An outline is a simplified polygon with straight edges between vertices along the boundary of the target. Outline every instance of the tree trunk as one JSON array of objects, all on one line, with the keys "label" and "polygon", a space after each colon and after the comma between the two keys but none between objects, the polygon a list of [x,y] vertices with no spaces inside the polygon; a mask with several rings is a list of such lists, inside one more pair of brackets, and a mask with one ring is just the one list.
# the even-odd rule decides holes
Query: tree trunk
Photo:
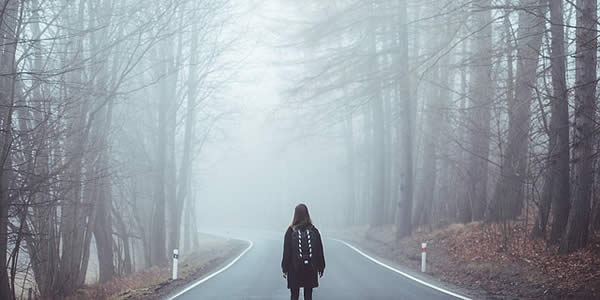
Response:
[{"label": "tree trunk", "polygon": [[[383,222],[390,225],[394,225],[394,211],[396,207],[397,199],[395,196],[396,185],[394,181],[395,161],[395,136],[394,129],[398,126],[394,121],[394,111],[393,107],[394,101],[394,94],[393,81],[388,78],[381,79],[381,89],[383,104],[384,136],[384,169],[385,176],[384,183],[384,202],[385,200]],[[382,38],[382,51],[383,53],[381,61],[383,68],[384,73],[393,65],[395,40],[394,30],[396,25],[393,18],[388,18],[390,19],[383,22],[384,26],[382,26],[386,36]],[[395,5],[394,1],[389,1],[381,6],[380,10],[382,14],[393,9]]]},{"label": "tree trunk", "polygon": [[114,277],[113,252],[112,226],[111,215],[111,208],[106,206],[110,204],[110,187],[104,184],[100,184],[96,191],[95,217],[94,232],[99,265],[99,282],[103,283],[109,281]]},{"label": "tree trunk", "polygon": [[174,234],[171,246],[172,249],[179,248],[180,242],[180,228],[183,210],[183,206],[187,197],[190,196],[186,193],[190,190],[191,180],[192,150],[196,118],[195,114],[196,110],[196,104],[198,80],[198,55],[198,30],[195,22],[192,27],[191,35],[190,58],[190,64],[188,78],[187,108],[186,115],[184,137],[184,145],[178,179],[179,188],[176,197],[176,203],[173,204],[174,208],[173,218]]},{"label": "tree trunk", "polygon": [[593,216],[591,221],[593,222],[591,228],[596,231],[600,230],[600,198],[596,197],[595,198],[595,203],[593,207],[594,207],[592,214],[592,216]]},{"label": "tree trunk", "polygon": [[[2,157],[0,157],[4,163],[2,165],[2,169],[0,173],[0,298],[5,299],[12,299],[12,293],[9,286],[7,258],[8,246],[8,222],[9,224],[8,212],[10,203],[8,189],[9,191],[9,166],[10,160],[9,155],[6,150],[11,149],[5,146],[8,140],[7,138],[7,134],[3,134],[2,143],[3,149]],[[11,120],[8,114],[11,109],[11,106],[5,106],[3,105],[0,122],[6,125],[10,126],[7,120]],[[1,129],[6,132],[10,132],[6,126]]]},{"label": "tree trunk", "polygon": [[[84,282],[87,267],[89,251],[89,245],[93,223],[93,209],[94,203],[89,201],[90,197],[90,184],[82,184],[86,180],[84,170],[84,159],[88,155],[87,146],[91,128],[89,121],[90,101],[78,101],[69,104],[68,119],[68,134],[65,143],[67,157],[70,161],[64,175],[69,185],[65,186],[64,199],[61,203],[60,212],[60,230],[61,242],[60,246],[61,252],[59,266],[58,279],[53,289],[55,293],[64,296],[70,295]],[[71,8],[75,11],[68,13],[76,16],[75,20],[71,25],[75,28],[85,28],[84,19],[85,1],[82,0]],[[79,53],[84,50],[84,44],[83,37],[77,32],[70,32],[73,36],[74,42],[66,46],[70,53]],[[77,70],[72,72],[66,77],[71,86],[83,85],[85,75],[84,70]],[[80,89],[67,87],[64,91],[65,99],[77,99],[85,92]],[[77,58],[68,56],[66,60]],[[90,171],[88,176],[96,176]]]},{"label": "tree trunk", "polygon": [[362,153],[364,167],[363,172],[363,179],[361,180],[362,186],[361,212],[360,218],[362,224],[368,224],[370,223],[372,204],[374,200],[373,189],[373,183],[374,165],[373,144],[372,107],[367,105],[362,107],[363,123],[363,138]]},{"label": "tree trunk", "polygon": [[441,121],[442,116],[440,112],[441,108],[441,97],[439,85],[439,76],[440,69],[437,64],[431,67],[429,79],[432,83],[427,86],[426,101],[426,106],[423,112],[424,118],[422,166],[420,185],[417,201],[417,207],[413,222],[413,227],[430,224],[430,218],[433,206],[434,193],[437,179],[437,150],[438,134],[440,130]]},{"label": "tree trunk", "polygon": [[20,24],[21,16],[19,12],[20,7],[18,1],[14,0],[4,2],[4,8],[2,12],[2,22],[0,26],[3,35],[0,39],[2,42],[0,46],[1,51],[0,56],[2,63],[0,66],[1,73],[7,75],[0,77],[0,195],[0,298],[7,299],[13,299],[13,294],[10,288],[8,276],[7,254],[8,250],[8,234],[10,201],[9,188],[12,174],[11,169],[11,153],[13,133],[12,128],[12,124],[15,94],[16,75],[16,46],[18,42],[18,35]]},{"label": "tree trunk", "polygon": [[[100,98],[100,108],[97,114],[95,129],[96,134],[94,138],[97,142],[100,148],[96,166],[92,167],[96,169],[95,175],[102,174],[96,184],[94,195],[94,214],[93,233],[95,238],[99,267],[99,282],[106,282],[114,278],[115,272],[113,248],[112,197],[112,191],[110,181],[107,174],[103,174],[108,171],[110,167],[109,158],[109,138],[112,122],[112,113],[114,105],[112,97],[108,95],[109,99]],[[94,56],[97,74],[96,87],[97,91],[105,91],[108,87],[107,83],[111,73],[117,74],[119,69],[115,66],[119,63],[117,57],[113,58],[113,66],[110,73],[108,66],[109,57],[108,54]],[[111,8],[108,1],[104,0],[93,7],[93,3],[89,3],[90,9],[95,11],[92,20],[95,22],[94,27],[104,25],[110,22]],[[103,31],[92,33],[90,42],[92,49],[98,48],[98,43],[106,38]],[[107,105],[103,104],[108,101]]]},{"label": "tree trunk", "polygon": [[[380,226],[384,224],[384,213],[385,201],[384,197],[385,181],[385,163],[384,126],[384,120],[383,105],[381,91],[381,84],[376,75],[371,81],[369,86],[370,92],[370,103],[372,107],[373,135],[373,170],[372,183],[373,193],[370,224],[372,226]],[[377,40],[376,37],[377,17],[375,11],[375,3],[371,2],[370,7],[371,13],[368,26],[368,45],[369,67],[368,74],[372,76],[377,73],[379,68],[378,55],[376,47]]]},{"label": "tree trunk", "polygon": [[[469,197],[469,186],[468,182],[469,178],[468,173],[463,174],[456,172],[455,185],[458,189],[456,198],[457,208],[457,212],[456,216],[459,221],[463,223],[469,223],[472,219],[472,209]],[[467,107],[469,98],[469,93],[467,77],[470,68],[466,63],[461,68],[461,77],[460,75],[461,90],[460,113],[459,118],[462,120],[468,120]],[[458,158],[457,169],[461,170],[463,165],[468,167],[468,162],[469,154],[460,147],[458,148]],[[466,62],[469,58],[467,52],[469,48],[469,40],[465,40],[462,44],[462,60]],[[468,127],[465,126],[459,133],[460,135],[459,141],[466,141],[469,134]]]},{"label": "tree trunk", "polygon": [[577,0],[576,53],[576,72],[575,105],[573,155],[574,168],[573,173],[573,198],[566,229],[566,233],[561,242],[560,249],[561,253],[569,253],[585,247],[588,241],[588,232],[590,216],[593,178],[594,152],[594,132],[596,108],[596,90],[597,36],[596,26],[597,18],[597,0]]},{"label": "tree trunk", "polygon": [[352,112],[348,106],[346,106],[346,110],[344,122],[344,141],[346,153],[346,162],[348,169],[346,176],[347,188],[346,187],[347,197],[345,205],[346,209],[345,213],[346,221],[345,219],[346,225],[353,225],[355,222],[356,191],[355,186],[355,161],[353,120]]},{"label": "tree trunk", "polygon": [[[166,57],[168,60],[168,70],[164,88],[170,99],[167,120],[168,127],[167,142],[166,181],[167,208],[169,216],[168,220],[168,233],[167,254],[170,255],[174,249],[179,249],[181,219],[184,195],[179,196],[177,186],[188,184],[182,179],[177,177],[176,156],[175,150],[176,146],[177,126],[177,112],[179,105],[176,101],[178,98],[178,86],[179,72],[183,55],[183,41],[184,37],[183,32],[175,35],[176,47],[174,52],[172,45],[166,45]],[[183,23],[185,19],[183,13],[184,7],[178,7],[175,13],[179,21],[178,27],[183,29]],[[188,164],[188,161],[182,161],[183,164]]]},{"label": "tree trunk", "polygon": [[492,67],[492,51],[491,0],[481,0],[473,3],[474,9],[473,16],[475,21],[474,48],[472,74],[472,88],[470,106],[471,115],[470,122],[470,152],[471,156],[468,167],[468,191],[472,214],[472,220],[479,220],[483,218],[487,200],[488,168],[488,159],[490,147],[490,107],[493,100]]},{"label": "tree trunk", "polygon": [[130,245],[130,241],[129,239],[130,235],[125,222],[120,212],[113,206],[111,209],[113,215],[116,221],[115,224],[123,244],[123,264],[122,273],[119,273],[120,275],[133,273],[133,269],[132,257],[134,257]]},{"label": "tree trunk", "polygon": [[501,168],[501,173],[488,209],[486,218],[493,221],[513,219],[519,215],[523,206],[525,184],[527,176],[527,159],[531,113],[532,92],[536,85],[538,63],[540,50],[545,30],[545,15],[547,7],[547,0],[520,0],[517,55],[518,56],[516,90],[514,101],[508,103],[509,124],[507,142]]},{"label": "tree trunk", "polygon": [[413,192],[413,119],[412,99],[411,96],[410,75],[405,70],[409,70],[408,43],[408,20],[407,13],[408,5],[407,0],[399,0],[398,23],[398,32],[399,50],[397,60],[397,71],[404,75],[399,78],[397,83],[398,91],[398,97],[397,102],[399,107],[397,111],[401,112],[402,115],[399,121],[403,123],[399,126],[401,136],[400,140],[403,146],[401,150],[402,156],[402,172],[400,185],[401,191],[401,198],[398,203],[396,226],[396,239],[400,239],[411,234],[412,228]]},{"label": "tree trunk", "polygon": [[193,247],[191,242],[192,240],[192,232],[191,228],[192,224],[192,213],[193,207],[192,198],[190,194],[186,199],[185,203],[184,218],[184,225],[183,250],[189,253],[193,251]]},{"label": "tree trunk", "polygon": [[[56,274],[58,270],[57,255],[51,250],[56,248],[54,244],[56,237],[56,225],[53,218],[53,206],[50,205],[49,189],[47,185],[42,185],[39,193],[34,196],[32,207],[32,218],[30,230],[35,233],[26,238],[34,278],[39,291],[42,297],[51,295],[53,283],[56,279]],[[50,131],[48,122],[44,121],[38,128],[42,129],[32,138],[36,140],[37,146],[37,158],[38,163],[34,165],[33,180],[40,184],[49,177],[49,152],[50,144],[48,137]],[[32,6],[31,29],[34,42],[34,58],[32,68],[34,74],[41,74],[43,70],[43,63],[40,22],[40,4],[38,0],[32,0]],[[35,108],[33,112],[35,120],[47,120],[51,112],[48,104],[43,101],[32,101]],[[36,76],[32,86],[32,93],[33,99],[43,99],[42,88],[44,81]]]},{"label": "tree trunk", "polygon": [[550,238],[551,243],[558,242],[566,226],[569,211],[570,177],[569,160],[570,156],[569,141],[569,123],[568,98],[566,84],[566,64],[564,38],[563,4],[561,0],[551,0],[550,5],[552,38],[551,43],[551,54],[553,95],[551,99],[551,114],[547,165],[541,202],[535,224],[531,236],[545,238],[549,212],[552,206],[553,220]]},{"label": "tree trunk", "polygon": [[552,56],[552,84],[554,88],[554,94],[552,100],[552,116],[556,115],[556,122],[552,121],[551,128],[551,134],[555,135],[556,143],[555,148],[552,153],[552,171],[555,177],[551,180],[552,194],[552,211],[553,221],[550,234],[550,241],[555,243],[559,242],[566,228],[570,207],[570,193],[571,189],[570,184],[570,129],[568,92],[566,81],[566,59],[564,37],[564,26],[562,1],[558,0],[552,0],[551,4]]},{"label": "tree trunk", "polygon": [[[113,258],[113,240],[112,235],[113,231],[112,220],[112,199],[111,186],[108,179],[105,175],[100,178],[94,189],[94,212],[95,214],[93,231],[95,239],[99,265],[99,282],[106,282],[112,279],[115,274]],[[98,123],[99,136],[98,136],[100,147],[102,147],[100,155],[98,159],[97,174],[101,174],[109,169],[108,146],[107,136],[111,126],[112,104],[109,104],[108,108],[103,108],[100,119]]]},{"label": "tree trunk", "polygon": [[[158,124],[157,128],[158,132],[157,145],[157,162],[155,166],[155,181],[154,202],[152,222],[152,229],[149,233],[150,243],[150,265],[167,265],[167,255],[165,242],[167,237],[166,232],[166,193],[165,188],[167,148],[167,123],[169,104],[170,100],[163,86],[157,86],[159,98],[157,107],[158,117]],[[157,76],[163,76],[167,71],[166,66],[167,62],[161,61]]]}]

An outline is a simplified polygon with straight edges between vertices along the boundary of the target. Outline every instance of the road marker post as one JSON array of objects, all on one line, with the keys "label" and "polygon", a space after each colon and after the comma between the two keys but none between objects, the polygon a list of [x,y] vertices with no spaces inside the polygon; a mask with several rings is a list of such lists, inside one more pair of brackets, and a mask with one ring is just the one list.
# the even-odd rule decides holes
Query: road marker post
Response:
[{"label": "road marker post", "polygon": [[172,276],[172,280],[176,280],[177,279],[178,267],[178,255],[179,257],[178,249],[174,249],[173,252],[173,259]]},{"label": "road marker post", "polygon": [[[198,281],[197,281],[178,293],[166,299],[169,300],[173,300],[189,291],[190,290],[212,278],[223,272],[229,268],[244,256],[253,246],[254,245],[252,241],[248,240],[243,240],[247,242],[248,242],[248,247],[234,259],[228,264],[222,268],[204,277]],[[465,300],[469,300],[471,299],[467,299]]]},{"label": "road marker post", "polygon": [[451,296],[463,300],[472,300],[471,298],[461,295],[441,287],[437,286],[422,279],[420,279],[410,274],[401,271],[374,258],[352,245],[342,240],[336,239],[332,239],[343,244],[361,255],[376,264],[391,271],[430,288]]},{"label": "road marker post", "polygon": [[421,272],[425,273],[426,271],[426,253],[427,243],[422,243],[421,246],[421,259],[422,257],[421,264]]}]

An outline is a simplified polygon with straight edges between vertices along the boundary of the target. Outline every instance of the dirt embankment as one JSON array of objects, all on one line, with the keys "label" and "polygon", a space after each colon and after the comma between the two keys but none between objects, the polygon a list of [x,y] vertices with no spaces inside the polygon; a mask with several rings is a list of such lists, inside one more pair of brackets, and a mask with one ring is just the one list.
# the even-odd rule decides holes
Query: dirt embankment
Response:
[{"label": "dirt embankment", "polygon": [[248,246],[246,242],[233,239],[226,239],[209,235],[202,235],[200,249],[188,255],[181,255],[179,262],[178,280],[171,280],[171,267],[153,267],[101,284],[90,285],[78,291],[71,299],[111,299],[115,300],[136,299],[161,299],[185,287],[194,281],[226,264],[242,252]]},{"label": "dirt embankment", "polygon": [[428,242],[427,252],[428,274],[441,280],[469,290],[475,298],[496,299],[600,299],[600,238],[595,235],[588,248],[569,255],[558,255],[556,247],[547,247],[545,241],[533,241],[528,238],[527,232],[519,223],[506,226],[472,223],[464,225],[454,224],[447,227],[429,232],[419,232],[396,243],[392,226],[374,229],[358,228],[339,233],[340,237],[375,255],[415,270],[420,270],[420,246],[422,242]]}]

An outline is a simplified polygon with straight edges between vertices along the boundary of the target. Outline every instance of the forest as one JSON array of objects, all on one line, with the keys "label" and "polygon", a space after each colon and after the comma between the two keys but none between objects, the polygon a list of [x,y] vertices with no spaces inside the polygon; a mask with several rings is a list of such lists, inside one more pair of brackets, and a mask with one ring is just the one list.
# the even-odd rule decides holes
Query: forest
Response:
[{"label": "forest", "polygon": [[417,228],[459,222],[509,223],[513,221],[531,222],[531,237],[559,245],[561,254],[585,248],[591,235],[600,229],[600,202],[596,192],[598,188],[596,151],[598,146],[597,125],[597,1],[524,0],[490,1],[333,1],[326,5],[316,0],[311,8],[312,23],[299,31],[302,69],[291,92],[295,97],[288,103],[305,115],[316,127],[336,125],[344,142],[347,162],[346,223],[395,224],[398,239],[408,235]]},{"label": "forest", "polygon": [[[600,233],[599,119],[598,112],[598,8],[596,0],[277,0],[2,0],[0,21],[0,299],[26,299],[28,292],[47,300],[69,297],[90,282],[90,262],[97,262],[97,283],[106,282],[156,266],[169,266],[173,248],[187,253],[203,247],[197,236],[206,226],[232,226],[252,220],[252,225],[282,229],[294,204],[308,200],[327,229],[393,226],[396,240],[457,223],[501,227],[503,243],[508,248],[517,227],[532,241],[540,241],[561,256],[588,248]],[[259,146],[264,156],[253,168],[211,160],[235,130]],[[253,105],[267,121],[251,129],[241,111]],[[256,89],[273,89],[267,94],[231,93],[242,85]],[[259,60],[274,73],[260,73],[252,60]],[[231,148],[243,158],[259,152]],[[229,192],[220,198],[215,195],[216,186]],[[276,76],[277,88],[263,82]],[[257,12],[265,5],[272,11]],[[283,156],[283,149],[295,148]]]}]

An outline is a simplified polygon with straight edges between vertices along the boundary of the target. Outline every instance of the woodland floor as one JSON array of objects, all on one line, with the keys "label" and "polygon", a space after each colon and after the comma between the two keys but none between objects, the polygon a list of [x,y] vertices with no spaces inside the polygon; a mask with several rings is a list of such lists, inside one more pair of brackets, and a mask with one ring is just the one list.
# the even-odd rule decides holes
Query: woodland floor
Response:
[{"label": "woodland floor", "polygon": [[[514,223],[504,229],[499,225],[485,225],[478,223],[463,224],[452,224],[445,228],[415,233],[411,236],[396,243],[392,226],[372,229],[358,228],[339,233],[340,237],[375,255],[415,270],[420,270],[420,242],[428,242],[427,253],[428,275],[470,291],[475,298],[496,299],[600,299],[600,236],[594,236],[588,248],[568,255],[558,255],[556,247],[547,247],[544,241],[533,241],[528,238],[529,228],[525,231],[523,223]],[[505,246],[503,232],[507,232],[508,240]]]},{"label": "woodland floor", "polygon": [[70,300],[89,299],[111,299],[115,300],[134,299],[161,299],[188,285],[189,283],[218,268],[243,251],[247,244],[243,241],[232,239],[226,239],[209,235],[202,235],[200,239],[201,249],[190,254],[182,256],[179,263],[179,270],[178,279],[174,281],[170,280],[171,274],[171,267],[154,267],[119,278],[106,283],[87,286],[78,291]]}]

